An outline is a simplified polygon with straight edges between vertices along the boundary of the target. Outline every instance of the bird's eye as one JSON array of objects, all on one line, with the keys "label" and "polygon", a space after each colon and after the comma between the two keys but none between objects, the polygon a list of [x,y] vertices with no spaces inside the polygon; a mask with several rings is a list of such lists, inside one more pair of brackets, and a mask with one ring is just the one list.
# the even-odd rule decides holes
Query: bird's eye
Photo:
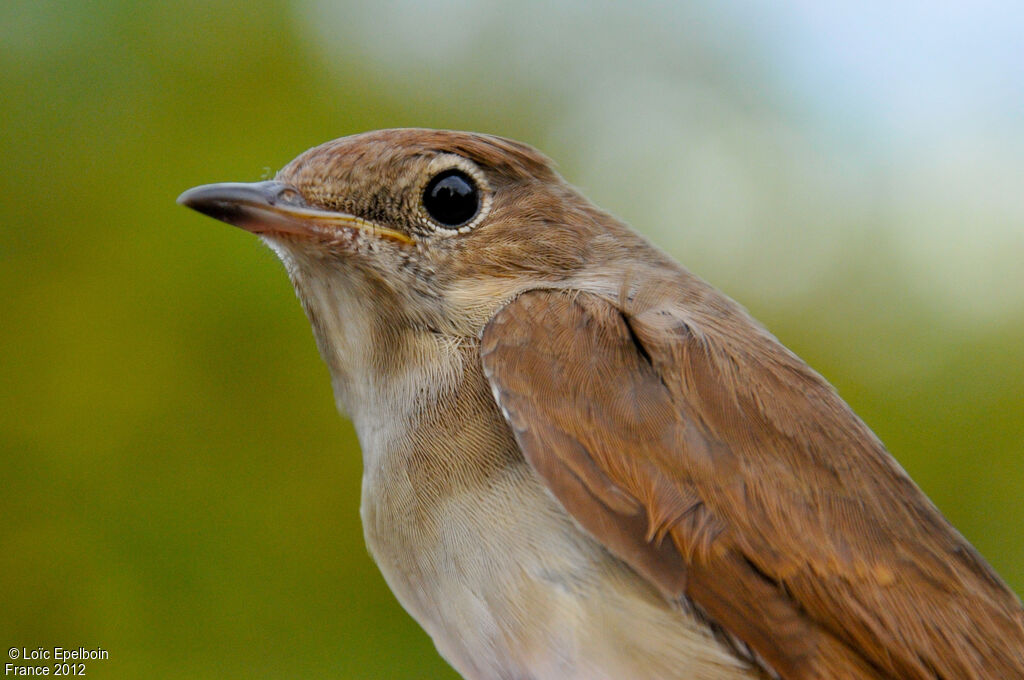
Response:
[{"label": "bird's eye", "polygon": [[426,186],[423,197],[423,205],[430,217],[444,227],[454,228],[469,222],[478,212],[480,205],[480,193],[473,179],[464,172],[457,169],[449,169],[434,176]]}]

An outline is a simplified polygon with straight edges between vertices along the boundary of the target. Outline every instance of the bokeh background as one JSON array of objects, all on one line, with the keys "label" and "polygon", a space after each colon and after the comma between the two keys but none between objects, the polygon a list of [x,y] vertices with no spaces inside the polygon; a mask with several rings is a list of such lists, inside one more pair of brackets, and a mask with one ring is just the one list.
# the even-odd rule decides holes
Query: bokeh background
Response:
[{"label": "bokeh background", "polygon": [[1024,591],[1024,15],[1018,2],[750,1],[563,3],[382,0],[358,5],[319,0],[180,0],[176,2],[5,0],[0,11],[0,646],[105,647],[111,659],[87,665],[91,678],[455,678],[426,637],[394,601],[363,547],[358,511],[360,456],[351,425],[335,414],[327,374],[281,266],[253,237],[174,205],[175,196],[195,183],[266,178],[296,154],[327,139],[379,127],[420,126],[478,130],[513,137],[543,148],[569,180],[742,303],[837,386],[935,502],[1019,592]]}]

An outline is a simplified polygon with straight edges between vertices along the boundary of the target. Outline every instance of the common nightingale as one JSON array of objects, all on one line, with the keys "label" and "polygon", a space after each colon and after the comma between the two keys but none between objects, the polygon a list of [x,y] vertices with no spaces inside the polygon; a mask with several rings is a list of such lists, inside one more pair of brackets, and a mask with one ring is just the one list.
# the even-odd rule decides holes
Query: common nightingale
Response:
[{"label": "common nightingale", "polygon": [[269,182],[205,185],[184,192],[178,202],[258,235],[283,260],[329,369],[337,404],[354,422],[364,456],[361,513],[367,544],[391,589],[457,671],[469,680],[822,679],[1024,679],[1024,612],[1017,597],[967,541],[951,526],[829,384],[733,302],[568,186],[545,157],[526,145],[490,135],[400,128],[342,138],[304,152]]}]

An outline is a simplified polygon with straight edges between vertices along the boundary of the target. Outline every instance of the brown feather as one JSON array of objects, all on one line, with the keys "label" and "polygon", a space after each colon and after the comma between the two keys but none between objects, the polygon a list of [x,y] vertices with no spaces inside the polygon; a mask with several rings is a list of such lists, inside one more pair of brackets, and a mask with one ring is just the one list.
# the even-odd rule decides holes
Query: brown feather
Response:
[{"label": "brown feather", "polygon": [[[1018,600],[967,542],[957,534],[828,384],[731,302],[565,184],[542,155],[517,142],[470,133],[401,129],[337,139],[300,155],[269,183],[209,186],[186,193],[186,204],[262,235],[285,262],[327,362],[338,402],[352,414],[365,454],[363,517],[369,545],[394,591],[457,667],[469,678],[592,676],[737,678],[755,674],[729,652],[737,651],[773,677],[875,679],[1024,678],[1024,613]],[[453,168],[470,173],[478,187],[477,217],[454,231],[436,222],[422,200],[430,178]],[[284,189],[304,207],[276,204]]]},{"label": "brown feather", "polygon": [[[613,300],[582,292],[530,291],[501,309],[482,333],[481,356],[485,372],[527,458],[578,522],[671,598],[687,597],[719,626],[748,647],[762,664],[784,678],[1024,678],[1024,613],[1016,597],[918,489],[867,428],[826,382],[726,299],[694,280],[655,279]],[[645,508],[643,520],[634,512],[634,502]]]}]

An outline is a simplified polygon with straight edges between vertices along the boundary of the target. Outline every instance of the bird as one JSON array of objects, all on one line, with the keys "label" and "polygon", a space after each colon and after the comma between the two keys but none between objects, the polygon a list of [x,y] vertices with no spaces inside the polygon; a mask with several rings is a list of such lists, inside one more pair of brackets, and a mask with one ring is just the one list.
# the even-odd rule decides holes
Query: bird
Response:
[{"label": "bird", "polygon": [[258,235],[283,262],[329,370],[337,407],[353,421],[364,459],[360,511],[367,546],[394,595],[432,638],[440,654],[467,680],[724,680],[755,679],[943,680],[1024,678],[1024,610],[1018,597],[929,500],[832,386],[733,301],[577,191],[533,148],[505,137],[406,127],[339,138],[303,152],[268,181],[201,185],[182,193],[178,203]]}]

